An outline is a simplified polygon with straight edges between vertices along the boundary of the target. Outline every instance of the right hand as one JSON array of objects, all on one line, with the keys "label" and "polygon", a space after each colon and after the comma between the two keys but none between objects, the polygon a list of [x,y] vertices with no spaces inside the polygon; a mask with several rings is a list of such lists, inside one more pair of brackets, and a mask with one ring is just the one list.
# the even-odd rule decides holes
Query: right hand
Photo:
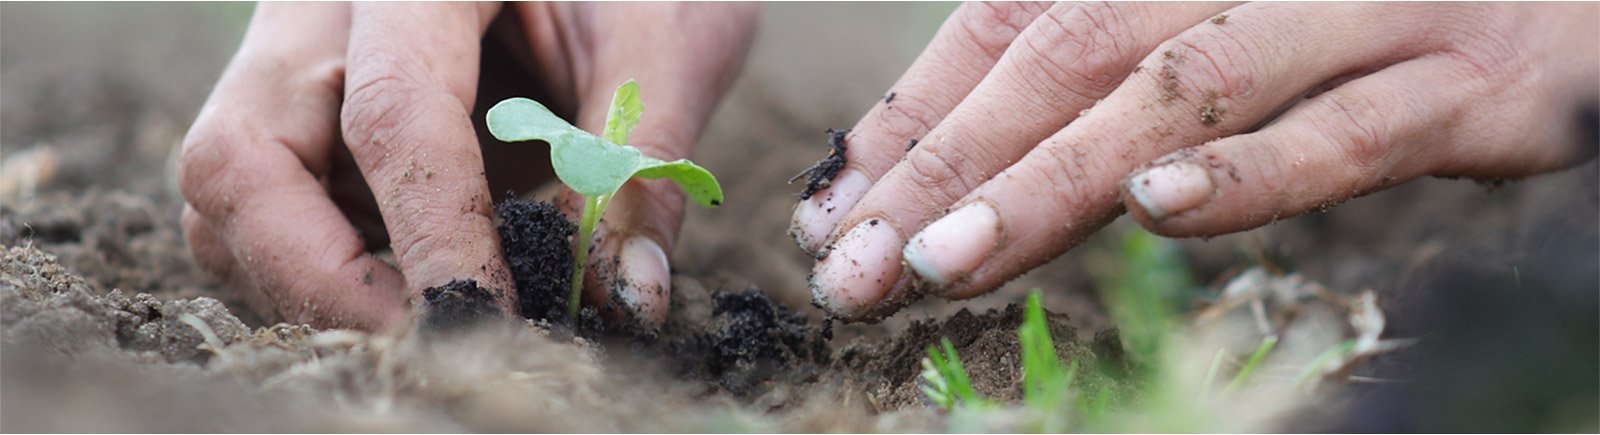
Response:
[{"label": "right hand", "polygon": [[792,230],[802,247],[819,255],[812,281],[815,302],[842,318],[870,320],[888,314],[921,293],[962,300],[988,292],[1058,256],[1127,210],[1151,232],[1174,237],[1211,236],[1246,230],[1426,176],[1512,179],[1570,166],[1594,157],[1593,108],[1600,105],[1596,4],[1287,3],[967,3],[954,13],[893,89],[895,98],[870,110],[846,140],[849,165],[829,187],[797,206]]}]

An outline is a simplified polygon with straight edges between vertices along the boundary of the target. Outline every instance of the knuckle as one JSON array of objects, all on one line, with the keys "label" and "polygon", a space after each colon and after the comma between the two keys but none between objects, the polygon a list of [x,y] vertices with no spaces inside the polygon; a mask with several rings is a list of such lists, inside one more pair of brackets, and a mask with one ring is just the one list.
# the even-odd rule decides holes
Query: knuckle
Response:
[{"label": "knuckle", "polygon": [[1317,99],[1322,115],[1309,117],[1312,121],[1353,169],[1370,169],[1383,163],[1390,153],[1385,146],[1384,135],[1386,130],[1383,124],[1386,115],[1378,113],[1377,104],[1369,97],[1340,92],[1331,92],[1324,98]]},{"label": "knuckle", "polygon": [[962,4],[956,17],[957,29],[964,34],[977,50],[991,58],[998,58],[1037,16],[1037,5],[1024,3],[1005,3],[974,2]]},{"label": "knuckle", "polygon": [[455,220],[418,220],[413,222],[413,230],[406,241],[404,247],[397,250],[397,256],[404,265],[406,261],[415,261],[442,252],[446,252],[452,248],[449,234],[458,230],[437,222],[455,222]]},{"label": "knuckle", "polygon": [[422,88],[418,81],[405,73],[404,67],[398,66],[396,61],[384,56],[368,55],[376,64],[370,66],[372,73],[350,80],[341,113],[341,123],[346,144],[358,160],[377,161],[383,154],[382,150],[418,118],[419,112],[417,108],[422,102]]},{"label": "knuckle", "polygon": [[177,179],[181,195],[200,211],[207,214],[216,213],[219,192],[226,192],[231,180],[236,177],[241,154],[246,147],[248,134],[233,136],[219,131],[235,131],[231,128],[216,128],[208,121],[202,120],[185,138],[178,161]]},{"label": "knuckle", "polygon": [[973,182],[962,176],[961,165],[942,153],[922,151],[909,153],[906,160],[907,175],[911,185],[932,196],[931,200],[936,203],[949,204],[974,188]]},{"label": "knuckle", "polygon": [[[1252,148],[1253,155],[1241,161],[1235,161],[1230,164],[1244,165],[1248,167],[1248,174],[1246,179],[1250,185],[1240,189],[1223,189],[1221,195],[1227,195],[1233,192],[1248,190],[1247,195],[1257,195],[1275,204],[1292,204],[1304,200],[1290,189],[1298,183],[1289,182],[1301,177],[1290,158],[1284,154],[1285,148],[1270,146]],[[1242,183],[1247,181],[1238,179],[1231,179],[1236,183]]]},{"label": "knuckle", "polygon": [[1257,70],[1257,48],[1236,32],[1241,26],[1203,26],[1174,38],[1161,52],[1163,57],[1174,65],[1180,76],[1186,78],[1194,89],[1204,95],[1236,101],[1248,101],[1259,89],[1260,74]]},{"label": "knuckle", "polygon": [[[885,106],[884,110],[879,110],[879,127],[888,137],[888,142],[881,147],[887,150],[896,150],[904,146],[905,139],[922,137],[942,120],[942,115],[925,99],[917,96],[922,94],[935,95],[932,93],[907,90],[905,97],[897,98],[892,106]],[[851,140],[857,135],[852,135]],[[850,151],[856,151],[853,147]]]},{"label": "knuckle", "polygon": [[1091,174],[1099,173],[1104,169],[1093,166],[1097,160],[1092,158],[1086,150],[1076,146],[1059,146],[1043,150],[1038,154],[1044,160],[1043,164],[1026,166],[1036,172],[1029,178],[1044,181],[1050,200],[1060,203],[1070,210],[1086,210],[1088,205],[1098,200],[1113,201],[1118,193],[1115,189],[1101,189],[1098,193],[1088,185]]},{"label": "knuckle", "polygon": [[1050,76],[1056,85],[1090,100],[1099,98],[1114,88],[1125,70],[1130,69],[1137,58],[1118,38],[1131,33],[1124,30],[1131,27],[1121,5],[1110,4],[1075,4],[1065,7],[1059,6],[1042,15],[1029,29],[1020,46],[1027,51],[1027,57],[1037,68]]},{"label": "knuckle", "polygon": [[1442,54],[1457,61],[1471,71],[1470,80],[1480,83],[1519,83],[1532,76],[1533,62],[1527,54],[1535,52],[1513,34],[1513,27],[1508,21],[1517,15],[1515,11],[1496,11],[1489,13],[1475,9],[1455,12],[1450,16],[1458,16],[1449,27],[1451,37],[1443,43]]}]

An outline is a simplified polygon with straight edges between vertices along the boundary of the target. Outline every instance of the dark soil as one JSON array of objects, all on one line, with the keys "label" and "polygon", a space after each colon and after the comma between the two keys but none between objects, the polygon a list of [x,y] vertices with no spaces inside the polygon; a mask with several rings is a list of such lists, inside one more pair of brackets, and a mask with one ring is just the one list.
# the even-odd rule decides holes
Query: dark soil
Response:
[{"label": "dark soil", "polygon": [[[931,432],[948,430],[942,417],[920,404],[914,368],[925,347],[949,332],[980,391],[999,399],[1016,395],[996,370],[1016,371],[1015,322],[1002,307],[1036,286],[1046,291],[1045,308],[1070,315],[1078,331],[1098,331],[1109,325],[1085,265],[1097,258],[1092,249],[1075,249],[983,298],[952,303],[930,298],[879,324],[837,325],[829,361],[813,383],[798,360],[755,388],[772,390],[752,402],[704,392],[707,382],[682,382],[651,365],[673,360],[617,347],[601,358],[585,340],[549,340],[541,331],[418,344],[416,340],[283,324],[244,308],[241,289],[203,273],[190,258],[177,222],[184,203],[173,182],[172,152],[237,45],[237,34],[214,35],[215,5],[154,4],[79,6],[5,3],[1,158],[36,147],[53,147],[62,158],[57,176],[33,198],[0,202],[0,336],[4,394],[0,432],[657,432]],[[1595,378],[1597,167],[1591,160],[1578,168],[1521,180],[1490,191],[1466,181],[1424,179],[1243,234],[1181,241],[1198,280],[1211,279],[1248,260],[1243,246],[1261,246],[1294,262],[1285,264],[1335,291],[1380,291],[1396,337],[1419,337],[1439,355],[1378,357],[1377,383],[1356,385],[1350,431],[1595,431]],[[663,343],[718,330],[711,288],[761,288],[772,299],[816,320],[804,283],[814,261],[784,235],[794,203],[791,186],[772,182],[771,175],[802,172],[812,193],[827,186],[845,164],[842,133],[822,163],[794,150],[811,149],[816,131],[859,121],[861,96],[875,96],[894,83],[925,46],[941,20],[907,20],[909,4],[853,5],[795,3],[769,6],[747,66],[696,145],[697,162],[714,171],[740,207],[688,208],[672,257],[672,302]],[[1182,99],[1175,54],[1145,68],[1162,90],[1161,103]],[[1108,332],[1093,347],[1055,330],[1058,351],[1099,359],[1115,353]],[[916,38],[887,38],[882,45],[858,42],[883,36],[881,22],[901,22]],[[1582,111],[1585,155],[1594,155],[1597,110]],[[766,414],[785,382],[796,378],[786,409]],[[218,353],[207,341],[186,314],[198,317],[226,348]],[[1233,430],[1306,430],[1297,419]],[[1568,424],[1528,423],[1555,413],[1569,414]],[[826,79],[847,70],[851,80]]]},{"label": "dark soil", "polygon": [[[518,301],[518,314],[523,318],[533,320],[560,336],[580,336],[594,338],[608,330],[599,313],[594,307],[584,307],[579,310],[577,320],[568,315],[573,258],[572,245],[578,227],[552,203],[509,198],[495,207],[499,221],[497,227],[501,240],[503,253],[512,273]],[[632,330],[618,329],[626,334]]]},{"label": "dark soil", "polygon": [[751,396],[764,392],[768,382],[803,383],[814,381],[829,359],[829,348],[826,340],[831,338],[831,322],[826,320],[820,325],[811,325],[804,316],[793,312],[785,305],[773,302],[759,289],[748,289],[738,292],[715,292],[712,296],[714,304],[712,315],[694,331],[674,339],[665,347],[676,359],[680,375],[711,381],[723,389],[740,396]]},{"label": "dark soil", "polygon": [[805,187],[798,197],[802,200],[807,200],[818,191],[830,187],[832,181],[847,162],[845,154],[848,148],[845,143],[845,139],[851,129],[836,130],[828,128],[827,133],[829,137],[828,145],[830,149],[829,154],[823,159],[790,179],[790,183],[803,178],[807,179]]},{"label": "dark soil", "polygon": [[424,332],[454,332],[478,326],[490,321],[502,319],[504,315],[496,305],[493,293],[478,286],[475,280],[461,280],[457,279],[443,286],[426,289],[423,293],[426,312],[418,327]]},{"label": "dark soil", "polygon": [[519,314],[525,318],[549,321],[553,323],[566,323],[573,261],[572,240],[578,228],[550,202],[533,202],[512,198],[499,203],[495,210],[499,220],[498,229],[504,255],[510,267],[516,287]]}]

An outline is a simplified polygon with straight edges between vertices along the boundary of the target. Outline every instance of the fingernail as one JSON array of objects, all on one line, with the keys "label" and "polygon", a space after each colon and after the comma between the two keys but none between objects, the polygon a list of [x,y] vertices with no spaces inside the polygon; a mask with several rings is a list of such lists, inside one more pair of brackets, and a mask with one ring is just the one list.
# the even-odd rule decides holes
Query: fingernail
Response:
[{"label": "fingernail", "polygon": [[1130,179],[1129,191],[1140,207],[1144,209],[1151,219],[1157,220],[1193,209],[1208,201],[1216,189],[1207,171],[1194,163],[1181,162],[1154,167],[1137,174]]},{"label": "fingernail", "polygon": [[825,258],[817,262],[811,280],[813,299],[818,305],[835,315],[847,318],[856,318],[878,303],[899,277],[901,265],[900,253],[903,242],[895,229],[886,221],[879,219],[871,219],[857,225],[835,242],[832,252]]},{"label": "fingernail", "polygon": [[670,281],[670,270],[667,255],[660,245],[650,238],[643,236],[633,236],[625,241],[619,253],[621,282],[617,292],[619,299],[634,316],[636,320],[646,321],[655,326],[663,324],[666,318],[669,301]]},{"label": "fingernail", "polygon": [[840,221],[866,192],[870,186],[870,181],[861,171],[851,169],[840,173],[833,181],[830,187],[815,193],[811,198],[801,201],[797,206],[793,215],[789,232],[799,246],[808,253],[815,255],[821,251],[828,238]]},{"label": "fingernail", "polygon": [[963,207],[933,222],[916,235],[904,248],[903,255],[908,265],[923,280],[935,285],[934,292],[942,292],[947,286],[971,273],[987,258],[1000,241],[999,215],[988,203],[980,201]]}]

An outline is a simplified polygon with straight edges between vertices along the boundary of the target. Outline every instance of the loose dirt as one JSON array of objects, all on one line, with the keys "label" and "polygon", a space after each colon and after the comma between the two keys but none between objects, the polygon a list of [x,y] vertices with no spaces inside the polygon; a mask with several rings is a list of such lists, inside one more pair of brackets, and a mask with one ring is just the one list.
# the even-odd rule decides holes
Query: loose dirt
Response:
[{"label": "loose dirt", "polygon": [[525,318],[549,321],[553,323],[567,323],[573,256],[571,245],[578,228],[550,202],[531,202],[513,198],[502,202],[495,209],[499,222],[497,226],[506,260],[510,267],[517,290],[520,315]]},{"label": "loose dirt", "polygon": [[[1016,398],[1015,304],[1029,288],[1043,288],[1059,353],[1126,368],[1086,266],[1107,241],[1096,239],[985,297],[957,302],[922,300],[877,325],[827,325],[803,286],[812,261],[783,234],[794,203],[793,188],[778,181],[814,163],[819,131],[858,120],[862,96],[873,98],[895,81],[940,22],[907,23],[923,33],[858,44],[883,32],[882,22],[903,22],[911,5],[772,5],[747,68],[702,136],[694,157],[723,180],[729,204],[715,210],[688,209],[673,260],[672,311],[656,342],[563,336],[536,322],[507,322],[438,339],[319,330],[252,315],[235,288],[201,271],[189,256],[177,221],[184,204],[172,181],[172,152],[238,40],[176,45],[210,17],[178,5],[143,5],[96,22],[87,6],[48,14],[42,9],[68,6],[6,4],[0,60],[1,159],[30,148],[51,147],[60,159],[56,177],[30,199],[0,202],[0,431],[234,432],[511,431],[945,431],[944,415],[920,402],[915,373],[925,345],[950,336],[984,395]],[[1600,170],[1592,160],[1578,168],[1518,181],[1489,192],[1467,181],[1422,180],[1245,234],[1181,242],[1196,279],[1225,280],[1261,254],[1335,292],[1377,291],[1390,326],[1385,337],[1426,337],[1414,349],[1376,357],[1342,398],[1317,403],[1340,422],[1325,427],[1290,415],[1247,430],[1410,430],[1595,431],[1596,305]],[[567,271],[539,266],[517,275],[546,277],[516,285],[565,298]],[[841,135],[818,170],[807,170],[807,188],[822,189],[843,165]],[[531,265],[569,264],[532,241],[509,257],[551,258]],[[538,205],[525,205],[510,214],[548,216]],[[547,313],[564,299],[518,310]],[[119,47],[136,56],[107,56],[99,47]],[[1084,382],[1115,382],[1116,369]],[[816,32],[817,22],[837,23],[840,31]],[[852,81],[818,80],[851,70]],[[77,27],[52,24],[70,16]]]},{"label": "loose dirt", "polygon": [[845,142],[850,130],[846,129],[841,130],[827,129],[829,153],[825,158],[791,178],[790,183],[804,178],[807,182],[798,197],[802,200],[807,200],[818,191],[830,187],[832,181],[848,161],[845,154],[848,148]]}]

